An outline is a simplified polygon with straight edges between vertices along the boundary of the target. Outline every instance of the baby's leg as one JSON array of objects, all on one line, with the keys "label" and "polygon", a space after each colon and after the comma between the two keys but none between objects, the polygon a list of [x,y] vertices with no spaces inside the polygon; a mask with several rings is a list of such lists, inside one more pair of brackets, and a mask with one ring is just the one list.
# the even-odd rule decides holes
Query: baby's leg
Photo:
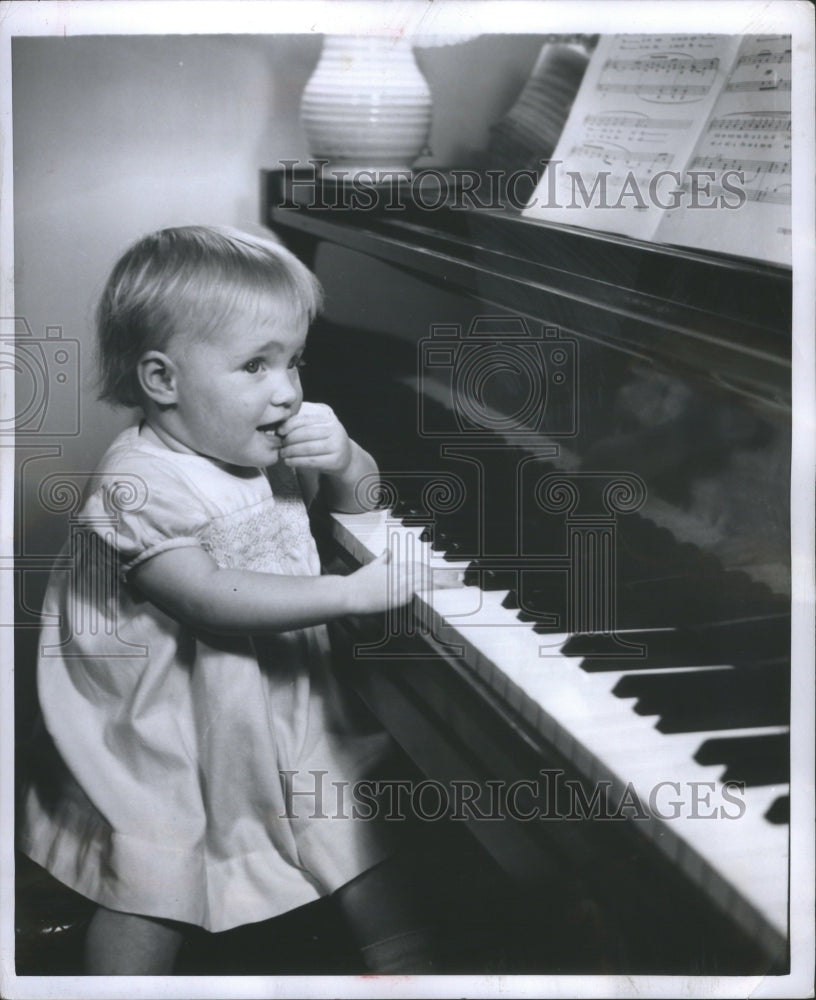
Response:
[{"label": "baby's leg", "polygon": [[113,911],[99,906],[90,922],[85,941],[85,972],[89,975],[166,975],[172,973],[176,956],[183,939],[183,933],[177,925],[143,916]]},{"label": "baby's leg", "polygon": [[358,944],[369,971],[386,974],[406,973],[427,974],[437,971],[440,957],[437,945],[438,931],[432,925],[427,901],[422,890],[423,879],[410,864],[406,866],[404,856],[395,856],[365,872],[337,891],[335,896]]}]

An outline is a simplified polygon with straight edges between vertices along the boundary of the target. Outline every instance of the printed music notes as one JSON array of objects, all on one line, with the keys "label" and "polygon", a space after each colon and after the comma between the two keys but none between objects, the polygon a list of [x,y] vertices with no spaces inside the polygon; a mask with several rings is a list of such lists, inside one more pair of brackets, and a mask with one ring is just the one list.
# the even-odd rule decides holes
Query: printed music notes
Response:
[{"label": "printed music notes", "polygon": [[528,217],[615,232],[637,238],[754,257],[790,265],[791,135],[791,45],[789,36],[623,35],[602,38],[594,53],[553,157],[524,214]]},{"label": "printed music notes", "polygon": [[757,51],[747,53],[739,58],[725,90],[729,92],[744,92],[778,90],[790,92],[791,86],[791,52],[789,39],[782,39],[782,46],[764,47]]},{"label": "printed music notes", "polygon": [[624,93],[634,95],[644,101],[659,103],[685,103],[697,101],[709,92],[714,82],[719,65],[719,57],[699,59],[687,54],[675,55],[668,53],[645,58],[625,59],[608,59],[603,67],[597,86],[601,92],[609,94]]},{"label": "printed music notes", "polygon": [[747,254],[778,263],[791,264],[791,42],[787,36],[749,36],[743,39],[734,65],[704,127],[687,171],[703,171],[713,176],[712,194],[717,195],[719,178],[738,175],[743,199],[734,209],[718,212],[714,226],[704,217],[711,213],[670,211],[661,222],[656,237],[662,241],[739,254]]}]

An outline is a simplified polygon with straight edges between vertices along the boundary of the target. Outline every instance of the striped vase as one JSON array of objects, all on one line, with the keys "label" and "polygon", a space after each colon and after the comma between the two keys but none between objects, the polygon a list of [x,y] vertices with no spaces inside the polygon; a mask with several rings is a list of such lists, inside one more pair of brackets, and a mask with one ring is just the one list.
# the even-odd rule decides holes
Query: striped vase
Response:
[{"label": "striped vase", "polygon": [[409,171],[412,163],[424,152],[430,128],[432,105],[429,87],[417,65],[410,44],[402,39],[380,36],[326,36],[320,60],[304,91],[301,104],[301,119],[313,158],[329,160],[329,167],[346,170]]}]

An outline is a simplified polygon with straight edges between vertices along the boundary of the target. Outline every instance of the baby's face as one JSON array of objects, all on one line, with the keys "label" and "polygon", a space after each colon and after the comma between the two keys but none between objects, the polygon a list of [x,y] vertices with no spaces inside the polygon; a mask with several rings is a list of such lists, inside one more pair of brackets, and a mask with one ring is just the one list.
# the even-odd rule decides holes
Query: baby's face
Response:
[{"label": "baby's face", "polygon": [[167,352],[177,364],[177,401],[173,415],[173,434],[184,448],[240,467],[266,467],[277,461],[282,442],[275,430],[283,421],[298,412],[303,399],[299,371],[308,328],[308,323],[279,315],[264,322],[238,317],[205,339],[193,342],[182,337],[171,340]]}]

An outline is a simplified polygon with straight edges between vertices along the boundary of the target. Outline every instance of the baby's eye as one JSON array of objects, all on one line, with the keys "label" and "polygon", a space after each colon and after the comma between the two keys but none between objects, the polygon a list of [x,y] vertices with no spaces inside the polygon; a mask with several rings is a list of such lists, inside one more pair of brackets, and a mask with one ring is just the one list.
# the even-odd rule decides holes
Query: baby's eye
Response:
[{"label": "baby's eye", "polygon": [[302,369],[306,367],[306,361],[301,357],[297,357],[292,359],[290,363],[289,367],[292,368]]},{"label": "baby's eye", "polygon": [[262,364],[262,360],[258,358],[249,361],[245,364],[244,369],[247,373],[254,374],[259,372]]}]

